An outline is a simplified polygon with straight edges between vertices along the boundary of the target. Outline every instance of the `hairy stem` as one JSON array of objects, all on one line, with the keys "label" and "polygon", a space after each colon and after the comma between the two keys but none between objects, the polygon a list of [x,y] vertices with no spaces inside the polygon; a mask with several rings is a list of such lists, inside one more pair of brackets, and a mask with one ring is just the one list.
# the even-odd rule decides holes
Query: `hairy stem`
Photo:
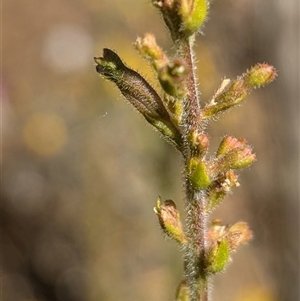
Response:
[{"label": "hairy stem", "polygon": [[[205,263],[207,220],[205,210],[207,199],[206,191],[195,191],[187,174],[185,178],[186,202],[186,210],[187,214],[186,221],[187,236],[189,243],[186,247],[185,252],[185,273],[187,277],[187,281],[190,291],[190,301],[209,301],[208,286],[208,277],[205,268]],[[193,36],[183,43],[180,48],[180,52],[190,69],[190,73],[187,79],[187,90],[188,88],[185,111],[186,113],[184,125],[185,124],[183,135],[185,143],[183,155],[186,171],[190,160],[194,156],[189,139],[191,130],[199,130],[200,118],[200,102],[195,73],[196,68],[193,57]]]},{"label": "hairy stem", "polygon": [[187,276],[187,280],[190,290],[190,301],[209,301],[208,290],[208,277],[205,268],[205,260],[206,240],[205,240],[207,224],[207,216],[204,209],[206,205],[206,193],[203,191],[197,192],[193,190],[188,180],[186,180],[187,206],[187,210],[186,225],[187,231],[186,233],[189,243],[185,251],[185,272]]},{"label": "hairy stem", "polygon": [[190,128],[196,129],[200,123],[200,102],[199,95],[197,87],[196,74],[196,67],[194,61],[193,45],[194,41],[194,37],[190,37],[183,43],[179,49],[180,53],[183,57],[187,64],[190,70],[189,75],[187,79],[187,91],[188,89],[186,104],[186,108],[185,113],[187,111],[186,122]]}]

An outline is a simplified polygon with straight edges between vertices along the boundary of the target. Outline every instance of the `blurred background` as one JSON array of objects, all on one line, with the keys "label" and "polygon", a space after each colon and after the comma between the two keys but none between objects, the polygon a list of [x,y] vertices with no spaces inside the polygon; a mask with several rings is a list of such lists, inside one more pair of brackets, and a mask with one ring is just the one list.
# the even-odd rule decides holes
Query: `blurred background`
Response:
[{"label": "blurred background", "polygon": [[[184,197],[181,182],[181,158],[124,100],[112,84],[100,78],[95,71],[93,56],[101,56],[103,47],[114,49],[130,67],[139,71],[158,88],[151,71],[131,46],[137,37],[147,32],[154,33],[159,44],[171,54],[174,50],[167,31],[157,11],[149,1],[126,0],[81,0],[23,1],[11,0],[2,2],[2,154],[1,247],[2,301],[55,301],[138,300],[157,301],[174,300],[174,293],[182,275],[181,255],[174,243],[164,240],[153,210],[157,196],[173,199],[182,210]],[[238,250],[225,274],[214,277],[214,301],[275,301],[298,300],[299,294],[299,32],[299,1],[260,0],[214,0],[211,5],[210,19],[197,41],[197,68],[203,104],[208,101],[224,77],[235,78],[257,62],[267,62],[276,66],[280,77],[266,88],[253,92],[242,105],[209,126],[212,154],[225,133],[246,138],[253,147],[259,159],[252,167],[241,174],[239,180],[241,186],[234,191],[213,214],[227,224],[246,220],[255,233],[250,244]]]}]

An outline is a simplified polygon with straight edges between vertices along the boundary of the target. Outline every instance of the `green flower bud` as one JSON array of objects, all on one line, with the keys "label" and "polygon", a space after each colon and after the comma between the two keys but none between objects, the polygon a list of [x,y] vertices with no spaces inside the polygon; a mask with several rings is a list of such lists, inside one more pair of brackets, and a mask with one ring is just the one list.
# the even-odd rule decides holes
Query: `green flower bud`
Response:
[{"label": "green flower bud", "polygon": [[212,181],[209,170],[204,162],[199,159],[195,157],[193,157],[192,159],[191,157],[188,167],[188,175],[192,185],[194,189],[199,190],[206,189],[212,182]]},{"label": "green flower bud", "polygon": [[230,169],[239,169],[247,167],[253,163],[256,159],[256,155],[252,152],[252,148],[248,145],[244,139],[237,139],[230,136],[226,136],[221,142],[218,150],[216,155],[217,159],[214,163],[214,173],[221,173],[229,170]]},{"label": "green flower bud", "polygon": [[256,159],[256,155],[252,152],[252,148],[248,146],[244,146],[246,147],[235,149],[224,156],[224,161],[227,161],[227,167],[230,169],[240,169],[245,168],[251,165]]},{"label": "green flower bud", "polygon": [[166,24],[170,31],[172,38],[175,42],[181,39],[186,39],[199,31],[205,20],[207,15],[208,6],[208,2],[205,0],[152,0],[153,4],[161,11],[163,18]]},{"label": "green flower bud", "polygon": [[235,80],[226,79],[222,81],[221,85],[206,107],[204,107],[201,112],[202,118],[205,119],[211,118],[218,114],[238,105],[253,89],[267,84],[271,82],[275,79],[277,75],[276,71],[274,67],[267,64],[257,64],[244,74],[240,77]]},{"label": "green flower bud", "polygon": [[156,202],[156,206],[154,209],[154,211],[158,217],[160,225],[163,231],[169,238],[173,239],[180,244],[185,244],[186,242],[186,238],[183,232],[180,217],[179,211],[177,209],[175,203],[171,200],[167,200],[163,202],[163,205],[161,202],[161,198],[159,197]]},{"label": "green flower bud", "polygon": [[245,79],[246,81],[251,87],[256,88],[270,83],[276,78],[277,74],[277,73],[274,67],[270,65],[266,64],[257,64],[249,70],[246,74]]},{"label": "green flower bud", "polygon": [[202,109],[201,114],[203,119],[212,118],[218,114],[238,105],[250,92],[251,88],[247,85],[242,77],[240,77],[233,81],[228,81],[230,80],[223,81],[220,87],[215,94],[209,103]]},{"label": "green flower bud", "polygon": [[180,10],[179,10],[181,17],[182,21],[181,30],[184,36],[184,37],[188,37],[197,32],[203,24],[206,18],[208,6],[206,0],[181,0]]},{"label": "green flower bud", "polygon": [[186,94],[186,89],[184,81],[188,75],[189,69],[183,61],[176,59],[175,60],[170,62],[166,65],[158,70],[158,78],[160,83],[162,87],[166,93],[177,98],[183,98]]},{"label": "green flower bud", "polygon": [[231,226],[227,226],[221,225],[221,220],[215,220],[212,225],[208,231],[207,236],[207,241],[210,246],[207,257],[207,270],[212,273],[223,271],[226,267],[229,262],[230,258],[230,253],[234,252],[238,246],[242,245],[248,242],[252,237],[252,233],[248,226],[246,222],[239,222]]},{"label": "green flower bud", "polygon": [[219,178],[212,183],[209,188],[208,193],[208,199],[209,201],[207,205],[206,211],[209,212],[211,211],[218,206],[227,194],[231,191],[233,187],[237,187],[239,186],[238,179],[233,170],[229,170]]},{"label": "green flower bud", "polygon": [[157,45],[156,40],[153,34],[149,33],[145,34],[144,38],[137,38],[135,45],[135,46],[140,53],[146,58],[150,60],[164,60],[165,56],[161,48]]},{"label": "green flower bud", "polygon": [[212,245],[208,253],[207,260],[207,272],[214,274],[220,272],[222,272],[226,267],[230,259],[230,252],[228,243],[225,239],[221,239],[223,240],[218,241]]}]

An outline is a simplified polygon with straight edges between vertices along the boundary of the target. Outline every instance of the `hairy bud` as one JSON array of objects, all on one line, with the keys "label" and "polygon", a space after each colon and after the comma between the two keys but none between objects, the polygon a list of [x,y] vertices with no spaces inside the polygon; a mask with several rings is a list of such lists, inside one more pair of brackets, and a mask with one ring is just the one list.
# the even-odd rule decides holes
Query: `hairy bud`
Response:
[{"label": "hairy bud", "polygon": [[164,105],[161,99],[157,93],[145,79],[137,72],[127,67],[116,53],[109,49],[104,49],[103,53],[103,57],[95,57],[94,59],[97,65],[96,67],[96,71],[109,80],[115,83],[123,95],[146,119],[150,123],[160,131],[166,138],[170,140],[180,149],[181,145],[181,138],[177,129],[171,120],[169,114]]},{"label": "hairy bud", "polygon": [[186,242],[186,238],[183,232],[180,217],[179,211],[177,209],[175,203],[171,200],[167,200],[162,203],[160,197],[159,197],[156,202],[156,206],[154,209],[155,212],[158,217],[160,225],[163,231],[169,238],[173,239],[180,244],[185,244]]}]

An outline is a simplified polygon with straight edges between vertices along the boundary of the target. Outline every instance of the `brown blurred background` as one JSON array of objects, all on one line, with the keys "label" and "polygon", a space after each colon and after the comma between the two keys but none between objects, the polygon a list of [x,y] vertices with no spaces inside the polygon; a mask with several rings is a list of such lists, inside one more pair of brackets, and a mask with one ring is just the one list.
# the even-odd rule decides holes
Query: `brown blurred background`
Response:
[{"label": "brown blurred background", "polygon": [[[183,194],[180,180],[181,162],[179,154],[159,138],[158,134],[124,101],[113,85],[99,78],[95,71],[93,56],[101,55],[103,46],[115,49],[129,65],[152,80],[152,73],[132,47],[133,40],[149,31],[155,34],[160,45],[167,49],[172,47],[167,31],[158,13],[149,1],[127,0],[76,0],[28,1],[6,0],[2,2],[2,117],[2,158],[1,245],[2,301],[96,301],[135,300],[158,301],[173,300],[174,292],[182,274],[181,254],[173,243],[164,239],[152,209],[159,194],[164,198],[171,198],[183,209]],[[269,86],[251,94],[243,106],[233,110],[209,127],[212,153],[222,136],[228,134],[246,138],[254,147],[259,161],[240,175],[241,187],[228,197],[213,215],[222,219],[225,224],[242,220],[247,221],[255,234],[253,241],[234,254],[232,263],[224,274],[215,278],[214,301],[283,301],[299,299],[299,152],[299,89],[299,1],[260,0],[215,0],[211,5],[210,19],[197,42],[198,73],[203,102],[208,101],[224,76],[234,78],[257,62],[267,62],[277,67],[280,77]]]}]

